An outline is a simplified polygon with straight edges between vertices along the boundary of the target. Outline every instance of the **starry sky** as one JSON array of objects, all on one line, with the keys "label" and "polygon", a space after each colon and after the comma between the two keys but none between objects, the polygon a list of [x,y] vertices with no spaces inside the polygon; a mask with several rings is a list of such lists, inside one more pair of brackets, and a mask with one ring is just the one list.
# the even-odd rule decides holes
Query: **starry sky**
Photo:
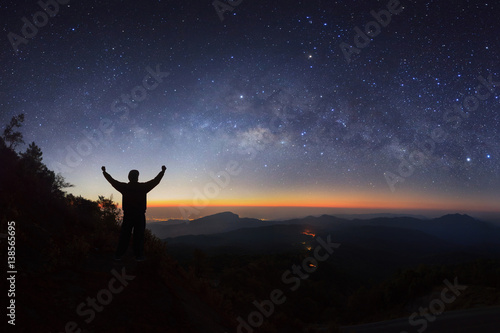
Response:
[{"label": "starry sky", "polygon": [[[164,164],[168,168],[162,183],[148,195],[150,207],[170,207],[166,210],[151,209],[148,218],[192,218],[235,207],[255,207],[243,213],[258,218],[279,217],[276,207],[321,207],[359,211],[429,211],[473,213],[500,212],[500,109],[499,4],[493,1],[411,1],[407,0],[361,1],[288,0],[182,1],[45,1],[45,9],[35,1],[1,1],[0,10],[3,37],[0,52],[0,120],[3,125],[13,116],[24,112],[26,119],[22,130],[26,144],[35,141],[44,152],[44,162],[74,185],[68,192],[95,200],[99,195],[121,197],[103,178],[100,168],[103,164],[114,178],[126,182],[128,170],[139,169],[141,182],[154,178]],[[314,208],[316,213],[327,212],[327,208]],[[293,214],[307,213],[295,208]]]}]

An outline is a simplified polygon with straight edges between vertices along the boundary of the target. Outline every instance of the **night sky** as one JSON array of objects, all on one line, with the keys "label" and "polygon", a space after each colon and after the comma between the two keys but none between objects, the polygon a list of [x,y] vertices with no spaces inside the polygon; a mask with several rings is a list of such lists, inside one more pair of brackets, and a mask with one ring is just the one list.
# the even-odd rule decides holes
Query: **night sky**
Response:
[{"label": "night sky", "polygon": [[[151,179],[166,165],[168,169],[161,184],[149,194],[150,206],[171,206],[169,217],[193,217],[206,215],[205,206],[303,206],[414,212],[421,209],[466,213],[500,211],[500,56],[500,5],[494,1],[283,1],[237,0],[230,3],[205,1],[64,1],[56,8],[49,5],[45,16],[36,0],[26,1],[1,1],[2,35],[0,54],[0,122],[5,125],[13,116],[24,112],[26,120],[22,130],[26,144],[34,140],[44,152],[44,162],[75,186],[68,191],[95,200],[100,194],[120,200],[119,194],[104,180],[100,168],[103,164],[115,179],[126,181],[129,169],[139,169],[141,182]],[[257,209],[253,217],[266,218]]]}]

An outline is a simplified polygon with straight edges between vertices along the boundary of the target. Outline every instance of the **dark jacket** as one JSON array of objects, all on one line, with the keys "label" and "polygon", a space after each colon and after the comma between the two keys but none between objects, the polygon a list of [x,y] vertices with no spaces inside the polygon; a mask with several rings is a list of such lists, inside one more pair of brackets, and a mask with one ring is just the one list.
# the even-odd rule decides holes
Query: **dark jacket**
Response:
[{"label": "dark jacket", "polygon": [[132,182],[126,183],[120,182],[114,179],[105,171],[103,173],[104,176],[113,187],[122,194],[122,208],[125,213],[145,213],[147,206],[147,193],[159,184],[164,174],[164,171],[162,171],[153,179],[149,181],[144,183],[138,182]]}]

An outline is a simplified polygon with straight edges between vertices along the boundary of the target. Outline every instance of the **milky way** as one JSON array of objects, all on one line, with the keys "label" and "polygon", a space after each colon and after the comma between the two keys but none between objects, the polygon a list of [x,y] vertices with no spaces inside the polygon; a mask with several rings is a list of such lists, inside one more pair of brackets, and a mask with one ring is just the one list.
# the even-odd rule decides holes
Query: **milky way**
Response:
[{"label": "milky way", "polygon": [[470,210],[494,210],[500,194],[500,76],[498,3],[479,1],[261,1],[198,1],[188,4],[184,1],[139,1],[102,2],[45,1],[45,11],[34,1],[4,1],[0,5],[4,37],[1,52],[0,119],[4,124],[15,114],[26,113],[23,131],[26,142],[34,141],[43,149],[45,162],[76,186],[69,191],[91,198],[112,193],[99,172],[103,164],[114,177],[124,180],[129,169],[140,169],[142,180],[154,176],[165,163],[167,184],[149,197],[154,201],[195,203],[192,197],[226,170],[228,163],[236,162],[241,169],[209,199],[244,205],[265,202],[337,206],[343,197],[350,205],[390,207],[397,201],[399,206],[417,207],[417,201],[425,202],[421,208],[456,207],[469,203]]}]

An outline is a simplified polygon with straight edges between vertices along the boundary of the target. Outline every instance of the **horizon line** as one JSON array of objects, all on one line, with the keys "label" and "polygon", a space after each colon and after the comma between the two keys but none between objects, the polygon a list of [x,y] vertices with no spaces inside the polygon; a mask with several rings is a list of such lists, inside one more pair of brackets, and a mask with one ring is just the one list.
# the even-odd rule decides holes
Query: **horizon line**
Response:
[{"label": "horizon line", "polygon": [[391,207],[387,206],[383,207],[377,206],[331,205],[316,205],[312,204],[296,205],[264,204],[236,204],[232,203],[224,204],[215,204],[207,205],[202,207],[180,203],[172,204],[166,204],[153,201],[152,203],[148,204],[148,208],[172,208],[181,207],[185,208],[187,207],[199,210],[201,211],[208,208],[227,207],[243,207],[260,208],[258,207],[267,208],[317,208],[332,209],[379,210],[406,211],[410,210],[423,211],[470,211],[486,213],[500,213],[500,210],[488,209],[474,209],[471,207],[467,208],[447,207],[413,207],[409,206],[405,207]]}]

